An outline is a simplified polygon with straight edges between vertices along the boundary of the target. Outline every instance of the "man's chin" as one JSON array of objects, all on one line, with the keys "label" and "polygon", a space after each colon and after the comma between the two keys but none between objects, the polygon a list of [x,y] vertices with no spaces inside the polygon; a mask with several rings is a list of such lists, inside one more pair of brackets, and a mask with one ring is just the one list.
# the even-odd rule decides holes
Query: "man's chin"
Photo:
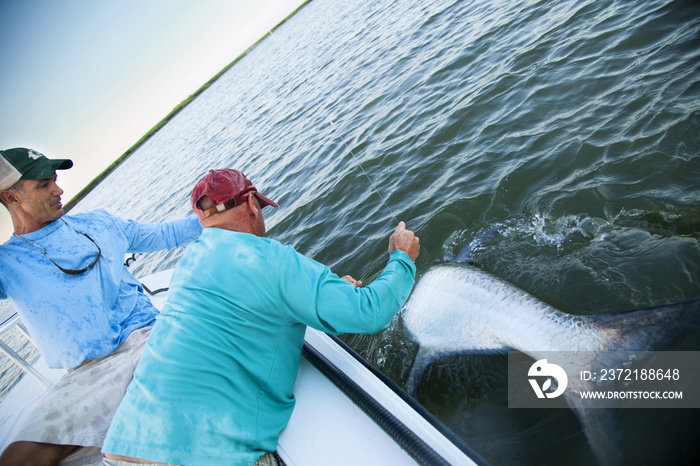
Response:
[{"label": "man's chin", "polygon": [[65,214],[63,207],[61,204],[56,204],[58,205],[54,205],[54,220],[58,219],[59,218]]}]

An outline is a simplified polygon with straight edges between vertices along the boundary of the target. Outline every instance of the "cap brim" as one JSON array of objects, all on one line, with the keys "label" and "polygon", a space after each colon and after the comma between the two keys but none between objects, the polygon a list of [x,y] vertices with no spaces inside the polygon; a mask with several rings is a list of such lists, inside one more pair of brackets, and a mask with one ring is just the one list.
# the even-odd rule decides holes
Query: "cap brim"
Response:
[{"label": "cap brim", "polygon": [[278,204],[268,198],[260,193],[256,191],[255,195],[258,199],[261,206],[261,208],[267,206],[278,207]]},{"label": "cap brim", "polygon": [[23,175],[21,179],[26,180],[38,180],[48,178],[57,170],[62,170],[71,168],[73,164],[72,160],[68,159],[47,159],[40,162],[41,163],[36,163],[30,170]]}]

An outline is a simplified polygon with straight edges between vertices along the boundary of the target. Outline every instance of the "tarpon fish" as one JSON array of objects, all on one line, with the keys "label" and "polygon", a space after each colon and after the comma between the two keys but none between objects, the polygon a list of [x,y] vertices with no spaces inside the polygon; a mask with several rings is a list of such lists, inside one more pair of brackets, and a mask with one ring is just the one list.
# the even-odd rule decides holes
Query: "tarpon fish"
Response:
[{"label": "tarpon fish", "polygon": [[[679,336],[700,328],[700,300],[684,303],[641,310],[590,316],[575,316],[560,311],[518,288],[476,267],[457,264],[442,264],[431,267],[420,279],[402,312],[403,323],[420,347],[407,383],[407,392],[416,395],[424,371],[437,359],[444,356],[472,353],[495,353],[516,350],[527,354],[538,361],[542,352],[575,352],[593,359],[586,362],[588,369],[610,362],[595,361],[596,355],[609,355],[614,351],[652,351],[671,345]],[[586,409],[571,395],[565,399],[578,417],[588,441],[601,464],[616,464],[622,461],[614,433],[614,415],[610,409]]]}]

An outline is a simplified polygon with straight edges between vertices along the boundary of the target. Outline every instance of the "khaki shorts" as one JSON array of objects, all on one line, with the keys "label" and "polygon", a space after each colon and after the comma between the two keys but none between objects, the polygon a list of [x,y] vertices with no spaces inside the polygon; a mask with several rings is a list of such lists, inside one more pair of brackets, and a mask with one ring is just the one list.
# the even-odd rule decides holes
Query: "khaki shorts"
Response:
[{"label": "khaki shorts", "polygon": [[28,415],[12,441],[26,441],[66,445],[76,445],[101,448],[109,426],[131,380],[145,343],[152,327],[146,327],[132,332],[117,350],[104,358],[88,360],[76,368],[69,371],[47,390]]}]

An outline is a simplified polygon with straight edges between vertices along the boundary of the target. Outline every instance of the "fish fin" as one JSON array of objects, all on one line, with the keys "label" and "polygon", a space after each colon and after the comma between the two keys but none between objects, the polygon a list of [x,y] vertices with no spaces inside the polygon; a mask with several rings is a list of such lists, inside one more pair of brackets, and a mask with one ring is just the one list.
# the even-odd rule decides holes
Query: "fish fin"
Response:
[{"label": "fish fin", "polygon": [[687,302],[660,306],[639,310],[597,315],[588,317],[592,323],[604,329],[611,339],[609,350],[614,351],[654,351],[670,346],[684,335],[700,330],[700,298]]},{"label": "fish fin", "polygon": [[503,346],[487,346],[480,344],[471,349],[456,351],[447,351],[421,346],[417,353],[410,371],[406,387],[406,392],[413,397],[417,394],[424,372],[437,360],[443,357],[468,354],[505,354],[510,348]]},{"label": "fish fin", "polygon": [[436,358],[436,352],[433,350],[423,348],[425,347],[420,347],[417,353],[410,371],[408,380],[406,386],[406,392],[411,396],[415,398],[417,394],[421,381],[423,375],[425,371],[432,363]]},{"label": "fish fin", "polygon": [[474,252],[481,248],[494,242],[496,236],[500,234],[500,230],[503,225],[501,224],[496,224],[478,232],[470,243],[458,252],[454,259],[455,262],[460,263],[474,265],[475,263],[473,258]]}]

